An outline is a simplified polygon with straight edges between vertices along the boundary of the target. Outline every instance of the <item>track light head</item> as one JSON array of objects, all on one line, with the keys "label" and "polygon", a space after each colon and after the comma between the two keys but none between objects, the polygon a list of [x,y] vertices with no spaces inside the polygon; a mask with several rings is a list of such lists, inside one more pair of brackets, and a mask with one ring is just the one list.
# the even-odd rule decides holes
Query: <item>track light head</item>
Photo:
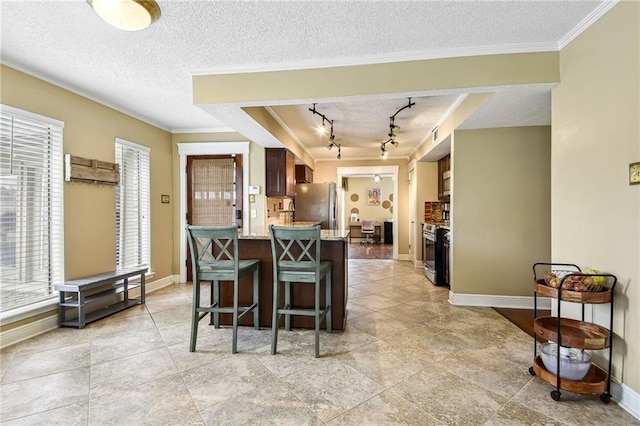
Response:
[{"label": "track light head", "polygon": [[320,116],[322,121],[318,128],[319,133],[326,134],[327,132],[325,125],[325,123],[329,123],[330,127],[327,149],[330,150],[335,146],[339,147],[338,148],[338,154],[337,158],[340,159],[341,155],[340,145],[335,142],[334,127],[333,128],[334,121],[330,119],[325,115],[316,110],[316,104],[314,103],[312,108],[309,108],[309,111],[316,115]]}]

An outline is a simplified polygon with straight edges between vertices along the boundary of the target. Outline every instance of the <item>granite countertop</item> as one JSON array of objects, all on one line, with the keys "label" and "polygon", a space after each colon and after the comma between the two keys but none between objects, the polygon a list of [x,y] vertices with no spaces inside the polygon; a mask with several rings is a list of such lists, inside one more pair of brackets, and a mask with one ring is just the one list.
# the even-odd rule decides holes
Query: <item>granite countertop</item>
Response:
[{"label": "granite countertop", "polygon": [[[321,240],[330,241],[336,241],[347,240],[349,235],[349,231],[347,230],[344,231],[338,230],[321,229],[320,234]],[[261,234],[255,233],[243,233],[241,229],[239,232],[239,239],[250,240],[270,240],[270,235],[268,230]],[[316,223],[310,222],[298,222],[284,225],[285,226],[311,226]]]}]

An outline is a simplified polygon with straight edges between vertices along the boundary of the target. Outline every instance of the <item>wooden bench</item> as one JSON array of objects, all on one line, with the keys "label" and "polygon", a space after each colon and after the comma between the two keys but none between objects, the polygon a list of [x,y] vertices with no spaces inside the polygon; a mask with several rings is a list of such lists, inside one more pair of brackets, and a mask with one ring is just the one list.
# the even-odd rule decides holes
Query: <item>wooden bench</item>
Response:
[{"label": "wooden bench", "polygon": [[[149,268],[145,265],[117,270],[69,281],[53,286],[59,293],[59,325],[82,328],[87,324],[135,305],[145,303],[145,274]],[[77,309],[77,318],[67,319],[67,308]],[[135,298],[129,297],[129,291],[136,288],[140,288],[140,296]],[[129,277],[140,275],[140,281],[129,286]],[[87,314],[86,309],[90,305],[96,306],[95,310]],[[116,295],[123,292],[123,299],[116,302]]]}]

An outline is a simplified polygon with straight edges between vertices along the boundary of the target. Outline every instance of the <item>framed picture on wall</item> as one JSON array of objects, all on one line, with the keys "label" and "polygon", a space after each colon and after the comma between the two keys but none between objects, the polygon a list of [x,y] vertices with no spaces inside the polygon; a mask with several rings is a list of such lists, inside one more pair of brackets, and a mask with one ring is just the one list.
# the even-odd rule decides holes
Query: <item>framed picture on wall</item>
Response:
[{"label": "framed picture on wall", "polygon": [[368,205],[371,206],[379,206],[381,203],[381,188],[377,187],[373,187],[368,189]]}]

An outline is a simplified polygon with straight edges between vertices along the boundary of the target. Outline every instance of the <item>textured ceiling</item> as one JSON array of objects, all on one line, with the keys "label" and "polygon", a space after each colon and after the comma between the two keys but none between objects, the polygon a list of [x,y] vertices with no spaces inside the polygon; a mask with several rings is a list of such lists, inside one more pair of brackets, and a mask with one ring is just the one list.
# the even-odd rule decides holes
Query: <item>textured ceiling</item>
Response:
[{"label": "textured ceiling", "polygon": [[[591,1],[304,1],[275,2],[271,1],[157,1],[162,11],[161,19],[143,32],[122,32],[105,24],[84,1],[0,1],[1,51],[2,62],[174,132],[235,130],[250,138],[252,131],[250,124],[238,109],[210,108],[205,111],[192,104],[192,74],[294,69],[460,56],[464,55],[557,50],[579,30],[610,7],[613,2]],[[405,94],[385,99],[318,104],[317,108],[336,121],[335,134],[344,144],[343,155],[366,139],[368,146],[384,139],[388,131],[389,117],[406,102]],[[550,123],[550,86],[502,89],[481,111],[463,125],[467,128]],[[396,155],[405,157],[425,138],[425,129],[431,129],[461,93],[452,92],[440,97],[415,97],[416,106],[399,114],[398,120],[403,121]],[[273,112],[315,158],[333,158],[325,144],[309,131],[309,126],[315,119],[304,105],[292,101],[289,105],[272,106]]]}]

